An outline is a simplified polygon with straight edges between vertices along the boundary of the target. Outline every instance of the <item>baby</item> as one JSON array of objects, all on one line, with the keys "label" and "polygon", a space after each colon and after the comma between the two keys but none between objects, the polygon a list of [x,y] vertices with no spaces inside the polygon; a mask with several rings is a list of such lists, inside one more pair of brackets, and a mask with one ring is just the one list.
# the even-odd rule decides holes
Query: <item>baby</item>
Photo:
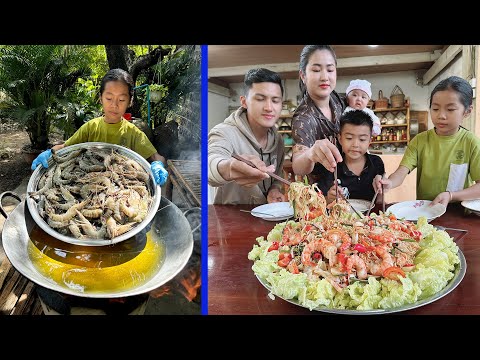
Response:
[{"label": "baby", "polygon": [[371,89],[371,83],[365,80],[357,79],[351,81],[346,91],[348,105],[345,109],[343,114],[350,111],[355,110],[361,110],[369,115],[373,121],[372,136],[378,136],[381,132],[381,127],[379,118],[376,116],[372,110],[366,107],[370,99],[372,94]]}]

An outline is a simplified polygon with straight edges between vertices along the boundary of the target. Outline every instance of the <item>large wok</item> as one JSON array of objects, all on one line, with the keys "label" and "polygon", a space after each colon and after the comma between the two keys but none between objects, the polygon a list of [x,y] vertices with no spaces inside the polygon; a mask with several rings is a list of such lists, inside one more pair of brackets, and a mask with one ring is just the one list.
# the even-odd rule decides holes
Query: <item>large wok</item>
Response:
[{"label": "large wok", "polygon": [[[28,208],[23,201],[9,214],[4,224],[2,239],[3,248],[12,265],[23,275],[40,286],[69,295],[91,298],[114,298],[132,296],[146,293],[161,286],[176,276],[188,262],[193,250],[193,236],[189,223],[179,208],[162,196],[159,208],[152,221],[141,233],[137,234],[135,238],[113,245],[101,247],[88,247],[64,243],[52,237],[38,228],[30,213]],[[41,275],[34,265],[29,257],[27,248],[32,240],[29,234],[43,232],[44,237],[49,237],[49,242],[54,248],[58,243],[69,247],[67,251],[90,251],[101,258],[102,254],[98,255],[98,251],[107,253],[112,251],[128,253],[129,249],[138,245],[142,238],[150,229],[152,235],[158,238],[164,245],[165,250],[163,262],[158,272],[147,282],[137,287],[122,291],[96,292],[80,292],[64,287]],[[0,205],[5,196],[11,196],[21,200],[17,194],[10,192],[0,193]],[[5,210],[0,206],[0,213],[6,217]]]}]

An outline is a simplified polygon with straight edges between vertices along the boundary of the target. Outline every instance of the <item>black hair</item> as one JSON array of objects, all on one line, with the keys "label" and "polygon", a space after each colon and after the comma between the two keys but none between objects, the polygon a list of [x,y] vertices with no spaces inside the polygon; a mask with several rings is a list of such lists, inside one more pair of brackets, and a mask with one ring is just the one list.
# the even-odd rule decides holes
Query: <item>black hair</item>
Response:
[{"label": "black hair", "polygon": [[134,93],[134,84],[132,76],[126,71],[117,67],[116,69],[112,69],[107,72],[101,81],[100,90],[100,95],[102,95],[105,89],[107,83],[111,81],[121,81],[127,85],[130,98],[132,98]]},{"label": "black hair", "polygon": [[284,91],[281,78],[279,74],[265,68],[257,68],[255,69],[251,69],[245,74],[244,83],[244,95],[247,96],[249,91],[254,83],[258,83],[267,82],[275,83],[279,85],[281,89],[282,96],[283,98]]},{"label": "black hair", "polygon": [[430,108],[432,105],[432,99],[434,94],[439,91],[443,91],[451,89],[459,94],[460,101],[467,110],[472,104],[473,98],[473,90],[471,86],[468,81],[460,77],[456,76],[451,76],[439,82],[432,91],[430,98]]},{"label": "black hair", "polygon": [[362,125],[366,125],[370,128],[371,132],[373,128],[373,121],[369,114],[361,110],[350,110],[352,111],[345,112],[340,118],[340,130],[341,132],[345,124],[350,124],[359,126]]},{"label": "black hair", "polygon": [[[335,52],[330,45],[306,45],[302,50],[300,56],[299,70],[304,74],[306,74],[306,68],[309,60],[311,56],[315,51],[320,50],[328,50],[331,54],[334,59],[336,66],[337,64],[337,60]],[[302,96],[306,93],[306,87],[301,78],[300,78],[299,82],[299,86]]]}]

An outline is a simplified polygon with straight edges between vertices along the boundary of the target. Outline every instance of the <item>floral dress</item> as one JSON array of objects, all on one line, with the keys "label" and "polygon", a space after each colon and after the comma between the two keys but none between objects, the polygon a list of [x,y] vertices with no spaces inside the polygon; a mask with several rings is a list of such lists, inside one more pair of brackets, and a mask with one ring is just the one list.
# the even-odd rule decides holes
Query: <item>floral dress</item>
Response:
[{"label": "floral dress", "polygon": [[[340,118],[346,106],[344,98],[334,91],[331,92],[329,105],[332,111],[332,121],[326,118],[306,92],[303,97],[293,116],[292,123],[292,134],[295,144],[293,148],[294,153],[304,151],[314,145],[315,141],[331,137],[339,133],[340,126]],[[317,162],[312,172],[309,176],[309,183],[316,182],[323,166]]]}]

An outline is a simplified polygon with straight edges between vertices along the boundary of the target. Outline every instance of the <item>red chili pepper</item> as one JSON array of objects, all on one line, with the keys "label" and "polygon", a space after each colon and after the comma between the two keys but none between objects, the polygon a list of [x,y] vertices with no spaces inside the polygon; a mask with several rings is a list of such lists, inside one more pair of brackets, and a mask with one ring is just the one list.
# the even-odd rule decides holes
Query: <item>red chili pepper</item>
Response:
[{"label": "red chili pepper", "polygon": [[360,244],[356,243],[358,244],[355,244],[354,249],[355,250],[361,253],[367,252],[367,248],[364,245]]},{"label": "red chili pepper", "polygon": [[338,256],[338,258],[339,262],[343,264],[344,265],[346,265],[346,262],[348,258],[345,254],[341,253]]},{"label": "red chili pepper", "polygon": [[269,252],[273,250],[278,250],[279,248],[279,242],[275,241],[271,243],[273,244],[268,248],[268,252]]}]

